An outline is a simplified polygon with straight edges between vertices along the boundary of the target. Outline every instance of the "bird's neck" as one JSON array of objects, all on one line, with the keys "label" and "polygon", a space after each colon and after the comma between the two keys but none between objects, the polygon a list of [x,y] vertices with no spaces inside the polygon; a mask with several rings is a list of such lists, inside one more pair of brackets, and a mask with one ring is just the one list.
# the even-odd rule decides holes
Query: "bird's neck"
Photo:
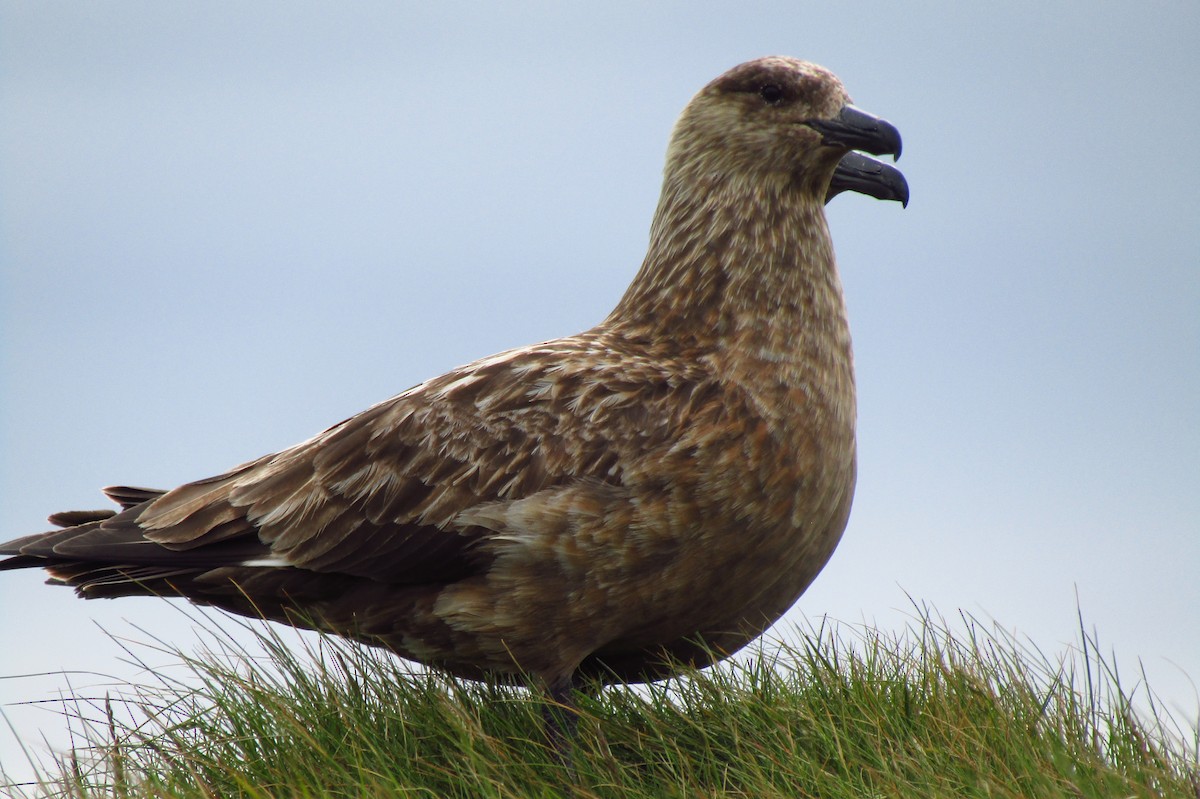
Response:
[{"label": "bird's neck", "polygon": [[843,298],[821,199],[785,180],[738,183],[718,177],[695,179],[685,181],[668,178],[654,219],[648,253],[637,276],[605,324],[627,339],[694,352],[721,361],[722,370],[761,382],[765,380],[807,390],[818,384],[854,402],[851,345]]}]

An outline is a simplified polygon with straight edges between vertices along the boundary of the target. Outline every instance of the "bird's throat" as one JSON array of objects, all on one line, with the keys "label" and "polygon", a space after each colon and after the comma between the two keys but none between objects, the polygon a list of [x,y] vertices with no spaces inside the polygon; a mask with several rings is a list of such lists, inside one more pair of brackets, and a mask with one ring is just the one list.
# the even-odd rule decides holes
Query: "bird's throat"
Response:
[{"label": "bird's throat", "polygon": [[843,297],[821,199],[784,182],[747,185],[718,180],[673,184],[668,178],[652,228],[650,246],[642,268],[607,322],[630,338],[698,348],[750,368],[775,370],[820,365],[836,381],[852,381],[849,331]]}]

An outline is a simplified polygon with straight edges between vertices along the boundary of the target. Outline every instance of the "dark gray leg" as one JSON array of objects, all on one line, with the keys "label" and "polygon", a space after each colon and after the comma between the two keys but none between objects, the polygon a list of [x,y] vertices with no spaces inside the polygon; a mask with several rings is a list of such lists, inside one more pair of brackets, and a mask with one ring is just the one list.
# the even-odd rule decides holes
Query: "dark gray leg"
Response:
[{"label": "dark gray leg", "polygon": [[574,697],[576,686],[573,674],[546,683],[546,693],[549,701],[545,704],[543,714],[544,725],[548,741],[562,763],[574,776],[573,757],[573,748],[577,735],[579,719],[578,710]]}]

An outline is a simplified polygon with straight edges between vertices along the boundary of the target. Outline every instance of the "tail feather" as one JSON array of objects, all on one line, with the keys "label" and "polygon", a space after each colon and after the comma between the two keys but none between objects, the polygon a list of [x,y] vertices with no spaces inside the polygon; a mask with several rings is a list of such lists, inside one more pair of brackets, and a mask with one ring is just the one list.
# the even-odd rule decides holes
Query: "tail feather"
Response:
[{"label": "tail feather", "polygon": [[187,592],[175,586],[175,579],[187,585],[197,573],[192,569],[169,569],[123,565],[117,566],[83,562],[66,562],[51,564],[42,561],[39,565],[43,566],[50,575],[49,583],[72,586],[80,597],[88,599],[133,596],[189,596]]},{"label": "tail feather", "polygon": [[[183,595],[172,583],[188,584],[194,578],[213,569],[234,565],[266,555],[270,549],[254,536],[232,538],[186,552],[180,552],[147,539],[135,523],[139,508],[167,492],[156,489],[120,486],[105,488],[103,492],[123,507],[120,512],[107,509],[66,511],[52,514],[48,521],[60,528],[0,543],[0,570],[46,568],[52,583],[70,585],[83,597],[142,595]],[[106,524],[110,519],[132,515],[129,523],[121,525]]]},{"label": "tail feather", "polygon": [[158,498],[167,493],[165,490],[140,487],[120,486],[111,486],[101,489],[109,498],[121,505],[122,509],[127,509]]},{"label": "tail feather", "polygon": [[116,511],[109,509],[101,509],[85,511],[65,511],[52,514],[46,519],[52,524],[61,528],[71,528],[94,522],[102,521],[116,515]]}]

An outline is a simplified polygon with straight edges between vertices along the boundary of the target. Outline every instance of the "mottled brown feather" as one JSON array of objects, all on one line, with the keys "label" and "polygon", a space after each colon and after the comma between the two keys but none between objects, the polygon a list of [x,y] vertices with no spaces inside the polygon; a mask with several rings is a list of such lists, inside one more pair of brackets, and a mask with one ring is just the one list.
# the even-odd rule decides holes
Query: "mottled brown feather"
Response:
[{"label": "mottled brown feather", "polygon": [[[848,148],[830,145],[806,121],[835,119],[849,100],[837,79],[822,68],[792,59],[770,57],[737,67],[702,90],[685,109],[672,137],[647,259],[610,317],[587,332],[487,357],[420,384],[293,447],[167,492],[127,487],[106,489],[122,511],[55,514],[53,522],[77,526],[0,545],[6,567],[42,566],[87,597],[158,593],[352,636],[469,677],[529,672],[556,686],[580,673],[625,680],[662,676],[668,657],[704,664],[749,642],[794,603],[832,554],[848,518],[855,477],[855,401],[849,331],[823,209],[835,167]],[[765,84],[781,89],[768,103]]]}]

